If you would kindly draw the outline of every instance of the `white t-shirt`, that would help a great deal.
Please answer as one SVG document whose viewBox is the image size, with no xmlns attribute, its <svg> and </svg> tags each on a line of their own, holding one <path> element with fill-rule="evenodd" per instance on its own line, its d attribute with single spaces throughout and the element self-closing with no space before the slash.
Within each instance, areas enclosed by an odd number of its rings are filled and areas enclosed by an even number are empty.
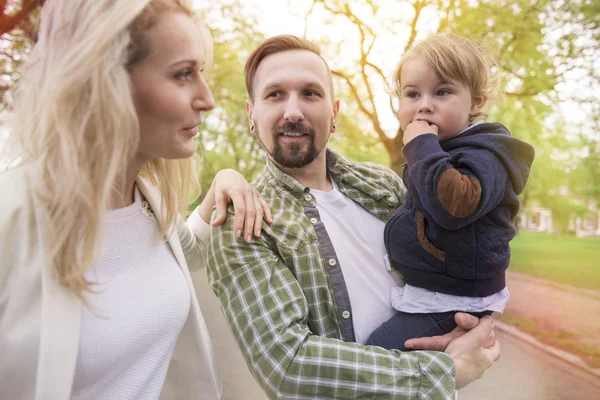
<svg viewBox="0 0 600 400">
<path fill-rule="evenodd" d="M 390 290 L 402 281 L 393 272 L 389 272 L 386 266 L 385 258 L 386 252 L 383 239 L 384 222 L 371 214 L 350 198 L 340 192 L 336 184 L 332 181 L 334 189 L 328 192 L 311 189 L 311 194 L 315 196 L 318 211 L 335 250 L 343 273 L 352 309 L 355 338 L 356 342 L 364 344 L 374 330 L 394 315 L 395 311 L 390 304 Z"/>
<path fill-rule="evenodd" d="M 187 318 L 190 306 L 190 295 L 187 282 L 170 248 L 164 240 L 159 240 L 159 224 L 136 188 L 134 203 L 128 207 L 109 211 L 106 220 L 102 255 L 97 265 L 86 273 L 86 279 L 97 284 L 91 288 L 98 293 L 86 293 L 85 297 L 98 315 L 85 308 L 83 309 L 79 349 L 71 400 L 93 399 L 97 400 L 130 399 L 157 400 L 160 395 L 177 338 Z"/>
</svg>

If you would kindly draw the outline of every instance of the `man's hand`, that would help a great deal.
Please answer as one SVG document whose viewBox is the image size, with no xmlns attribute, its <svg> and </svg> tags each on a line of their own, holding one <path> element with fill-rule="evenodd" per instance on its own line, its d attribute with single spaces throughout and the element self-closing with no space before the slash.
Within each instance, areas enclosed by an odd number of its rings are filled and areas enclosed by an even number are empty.
<svg viewBox="0 0 600 400">
<path fill-rule="evenodd" d="M 417 349 L 424 350 L 444 351 L 453 357 L 455 364 L 455 370 L 456 388 L 459 389 L 463 387 L 482 376 L 484 371 L 496 360 L 500 357 L 500 344 L 496 341 L 492 317 L 486 316 L 480 320 L 476 317 L 465 313 L 456 313 L 455 318 L 457 326 L 452 332 L 444 335 L 432 337 L 411 339 L 405 342 L 405 348 L 413 350 Z"/>
<path fill-rule="evenodd" d="M 476 327 L 450 343 L 444 351 L 451 355 L 455 363 L 455 378 L 456 390 L 464 387 L 475 380 L 480 378 L 486 369 L 490 367 L 500 356 L 500 345 L 495 339 L 490 347 L 487 346 L 494 334 L 492 318 L 489 316 L 484 316 Z"/>
<path fill-rule="evenodd" d="M 405 129 L 403 135 L 403 142 L 405 146 L 407 144 L 416 137 L 425 134 L 432 133 L 438 136 L 438 128 L 435 124 L 431 124 L 423 120 L 419 120 L 415 119 L 408 124 Z"/>
<path fill-rule="evenodd" d="M 471 314 L 463 313 L 455 313 L 455 320 L 457 327 L 449 333 L 440 336 L 417 338 L 408 340 L 403 344 L 407 349 L 416 350 L 423 350 L 444 351 L 450 342 L 460 337 L 475 327 L 479 324 L 479 319 Z M 492 336 L 487 344 L 487 347 L 492 346 L 495 340 L 495 335 L 492 329 Z"/>
</svg>

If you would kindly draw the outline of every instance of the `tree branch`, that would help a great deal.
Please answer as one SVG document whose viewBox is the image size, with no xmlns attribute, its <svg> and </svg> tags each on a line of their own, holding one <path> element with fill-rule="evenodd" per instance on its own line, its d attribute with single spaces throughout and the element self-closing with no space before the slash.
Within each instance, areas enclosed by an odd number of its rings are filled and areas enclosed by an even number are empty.
<svg viewBox="0 0 600 400">
<path fill-rule="evenodd" d="M 372 29 L 357 16 L 352 12 L 348 3 L 346 3 L 345 6 L 345 12 L 343 12 L 343 13 L 351 22 L 360 27 L 364 27 L 368 32 L 368 33 L 374 37 L 376 37 L 376 36 Z"/>
<path fill-rule="evenodd" d="M 356 100 L 360 110 L 370 119 L 374 118 L 373 117 L 372 112 L 367 109 L 360 96 L 356 87 L 351 80 L 347 75 L 341 72 L 336 70 L 332 70 L 332 75 L 342 78 L 348 85 L 351 91 L 353 96 Z"/>
<path fill-rule="evenodd" d="M 305 25 L 303 35 L 303 37 L 306 37 L 308 29 L 308 20 L 312 13 L 313 13 L 315 5 L 316 5 L 316 1 L 317 0 L 313 1 L 308 11 L 304 17 Z M 290 5 L 290 10 L 291 8 L 291 3 Z"/>
<path fill-rule="evenodd" d="M 408 41 L 405 47 L 404 52 L 408 51 L 412 46 L 415 40 L 417 32 L 416 26 L 420 16 L 422 10 L 426 5 L 425 1 L 421 0 L 417 0 L 416 2 L 411 4 L 415 10 L 415 15 L 410 25 L 411 33 Z"/>
<path fill-rule="evenodd" d="M 371 122 L 378 136 L 384 143 L 387 148 L 387 142 L 385 142 L 389 140 L 383 131 L 381 127 L 380 123 L 376 114 L 368 109 L 361 98 L 356 87 L 349 77 L 343 73 L 339 71 L 332 71 L 332 74 L 341 78 L 346 81 L 351 91 L 352 95 L 356 101 L 360 110 Z"/>
<path fill-rule="evenodd" d="M 504 93 L 507 97 L 522 98 L 534 97 L 544 91 L 543 89 L 536 89 L 538 90 L 533 90 L 517 92 L 506 92 Z"/>
</svg>

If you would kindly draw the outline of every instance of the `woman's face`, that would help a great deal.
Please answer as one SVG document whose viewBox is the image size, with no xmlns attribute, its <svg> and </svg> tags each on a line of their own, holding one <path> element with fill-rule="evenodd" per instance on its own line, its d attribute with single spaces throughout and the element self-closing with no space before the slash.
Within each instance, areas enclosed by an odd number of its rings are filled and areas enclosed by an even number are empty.
<svg viewBox="0 0 600 400">
<path fill-rule="evenodd" d="M 174 159 L 190 157 L 196 150 L 197 144 L 194 138 L 197 133 L 198 126 L 202 121 L 201 112 L 211 110 L 214 106 L 214 99 L 202 75 L 205 59 L 203 40 L 198 26 L 185 13 L 171 12 L 162 15 L 154 26 L 145 32 L 145 38 L 149 49 L 146 57 L 132 66 L 131 71 L 133 98 L 140 125 L 140 141 L 136 161 L 143 164 L 155 158 Z"/>
</svg>

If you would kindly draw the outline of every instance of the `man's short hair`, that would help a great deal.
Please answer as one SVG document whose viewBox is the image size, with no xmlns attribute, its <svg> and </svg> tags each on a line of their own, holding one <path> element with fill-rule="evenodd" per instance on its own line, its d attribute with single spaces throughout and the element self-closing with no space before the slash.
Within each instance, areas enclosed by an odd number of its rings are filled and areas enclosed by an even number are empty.
<svg viewBox="0 0 600 400">
<path fill-rule="evenodd" d="M 264 59 L 270 55 L 282 52 L 294 50 L 304 50 L 312 52 L 321 58 L 325 64 L 328 72 L 331 97 L 334 98 L 333 91 L 333 80 L 331 72 L 327 62 L 321 55 L 320 49 L 317 44 L 306 39 L 290 35 L 278 35 L 265 40 L 259 47 L 254 50 L 246 61 L 244 73 L 246 86 L 248 94 L 250 100 L 254 101 L 254 79 L 259 66 Z"/>
</svg>

